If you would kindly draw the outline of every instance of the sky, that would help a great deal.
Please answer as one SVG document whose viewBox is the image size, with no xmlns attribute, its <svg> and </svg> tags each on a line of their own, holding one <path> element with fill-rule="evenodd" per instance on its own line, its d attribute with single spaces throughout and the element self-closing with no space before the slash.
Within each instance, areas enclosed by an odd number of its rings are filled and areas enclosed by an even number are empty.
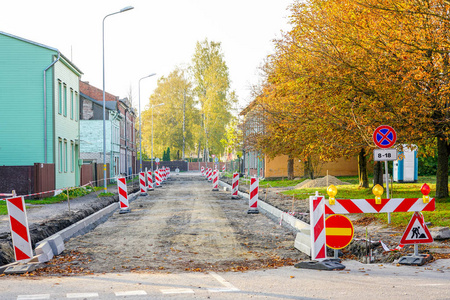
<svg viewBox="0 0 450 300">
<path fill-rule="evenodd" d="M 134 6 L 133 10 L 110 16 L 105 19 L 105 90 L 121 98 L 128 97 L 131 88 L 135 108 L 139 107 L 139 79 L 153 73 L 157 75 L 140 81 L 140 109 L 144 110 L 148 104 L 148 98 L 156 87 L 158 78 L 167 75 L 177 67 L 187 67 L 191 62 L 196 43 L 206 39 L 221 43 L 231 82 L 231 89 L 236 91 L 241 109 L 251 101 L 251 86 L 257 84 L 261 79 L 259 69 L 267 56 L 274 51 L 273 39 L 280 38 L 283 31 L 289 30 L 288 20 L 289 12 L 288 7 L 295 0 L 169 0 L 163 1 L 141 0 L 110 0 L 106 1 L 94 0 L 16 0 L 0 2 L 0 30 L 20 37 L 58 49 L 84 73 L 81 79 L 101 89 L 103 85 L 102 58 L 102 21 L 105 16 L 118 11 L 127 6 Z"/>
</svg>

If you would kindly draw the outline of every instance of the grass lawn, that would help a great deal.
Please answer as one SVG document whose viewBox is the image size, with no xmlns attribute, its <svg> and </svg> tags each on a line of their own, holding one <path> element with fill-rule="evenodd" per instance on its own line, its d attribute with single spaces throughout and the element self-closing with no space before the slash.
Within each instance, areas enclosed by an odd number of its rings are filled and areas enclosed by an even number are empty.
<svg viewBox="0 0 450 300">
<path fill-rule="evenodd" d="M 390 187 L 390 198 L 418 198 L 423 196 L 420 190 L 423 183 L 427 183 L 431 189 L 430 197 L 434 197 L 436 186 L 435 182 L 437 178 L 430 176 L 419 177 L 418 183 L 393 183 Z M 338 199 L 365 199 L 374 198 L 371 188 L 358 188 L 358 179 L 355 175 L 354 177 L 337 177 L 342 181 L 350 183 L 352 185 L 344 185 L 336 186 L 338 191 L 336 197 Z M 424 217 L 426 222 L 432 222 L 433 226 L 450 226 L 450 198 L 445 198 L 436 200 L 436 210 L 432 212 L 423 212 Z M 308 188 L 297 190 L 291 190 L 283 192 L 283 194 L 293 196 L 299 199 L 304 199 L 309 195 L 313 195 L 317 191 L 328 198 L 326 191 L 326 187 L 320 188 Z M 392 226 L 406 227 L 411 218 L 412 213 L 391 213 L 391 222 Z M 293 186 L 301 182 L 293 180 L 269 180 L 260 182 L 261 187 L 268 184 L 273 187 L 278 187 Z M 380 214 L 370 214 L 384 222 L 387 223 L 387 214 L 382 213 Z M 382 196 L 382 198 L 386 198 L 386 190 Z M 373 180 L 369 178 L 370 183 Z"/>
<path fill-rule="evenodd" d="M 25 200 L 26 203 L 33 204 L 50 204 L 55 203 L 62 202 L 67 200 L 67 192 L 65 189 L 63 192 L 55 196 L 41 199 L 37 199 Z M 94 187 L 88 186 L 84 188 L 78 188 L 69 190 L 69 198 L 75 198 L 83 196 L 88 194 L 94 191 L 97 191 L 102 189 L 102 187 Z M 6 203 L 5 201 L 0 201 L 0 215 L 4 215 L 8 214 L 7 210 Z"/>
</svg>

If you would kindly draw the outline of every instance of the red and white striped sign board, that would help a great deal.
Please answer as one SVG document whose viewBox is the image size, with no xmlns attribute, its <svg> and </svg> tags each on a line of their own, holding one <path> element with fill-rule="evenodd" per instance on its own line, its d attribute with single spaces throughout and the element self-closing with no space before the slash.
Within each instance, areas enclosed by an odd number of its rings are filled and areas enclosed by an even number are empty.
<svg viewBox="0 0 450 300">
<path fill-rule="evenodd" d="M 219 191 L 218 186 L 218 180 L 219 174 L 218 170 L 214 170 L 213 175 L 213 187 L 212 191 Z"/>
<path fill-rule="evenodd" d="M 258 207 L 257 203 L 258 197 L 259 183 L 259 179 L 254 177 L 252 177 L 251 180 L 250 189 L 249 208 L 248 213 L 257 213 L 258 211 Z"/>
<path fill-rule="evenodd" d="M 146 195 L 146 190 L 145 186 L 146 188 L 145 176 L 145 172 L 140 172 L 139 175 L 140 191 L 141 195 Z"/>
<path fill-rule="evenodd" d="M 310 196 L 310 215 L 311 237 L 311 260 L 322 260 L 326 259 L 326 246 L 325 217 L 324 210 L 325 212 L 324 203 L 324 196 Z"/>
<path fill-rule="evenodd" d="M 205 174 L 205 169 L 202 165 L 201 167 L 201 175 L 204 176 Z"/>
<path fill-rule="evenodd" d="M 239 199 L 238 193 L 239 181 L 239 172 L 238 174 L 237 172 L 233 174 L 232 185 L 232 199 Z"/>
<path fill-rule="evenodd" d="M 25 204 L 23 197 L 15 197 L 13 198 L 6 199 L 9 218 L 10 221 L 11 233 L 16 261 L 31 259 L 33 256 L 31 241 L 28 224 L 26 211 Z"/>
<path fill-rule="evenodd" d="M 226 165 L 225 163 L 222 167 L 222 172 L 225 172 L 226 170 Z"/>
<path fill-rule="evenodd" d="M 212 182 L 212 171 L 213 173 L 212 168 L 208 168 L 208 170 L 207 177 L 209 182 Z"/>
<path fill-rule="evenodd" d="M 148 188 L 146 189 L 151 191 L 154 190 L 153 186 L 153 182 L 152 171 L 148 171 L 147 174 Z"/>
<path fill-rule="evenodd" d="M 435 211 L 435 198 L 430 199 L 429 203 L 423 203 L 423 198 L 393 198 L 391 199 L 381 199 L 381 204 L 376 204 L 374 199 L 336 199 L 334 205 L 330 205 L 328 201 L 325 202 L 325 214 L 338 214 L 361 213 L 377 213 L 400 212 L 430 211 Z"/>
<path fill-rule="evenodd" d="M 161 187 L 161 179 L 160 170 L 156 170 L 155 173 L 155 186 L 157 187 Z"/>
<path fill-rule="evenodd" d="M 120 209 L 129 209 L 129 205 L 127 189 L 126 178 L 124 177 L 119 177 L 117 182 L 118 184 L 118 189 L 119 199 Z"/>
</svg>

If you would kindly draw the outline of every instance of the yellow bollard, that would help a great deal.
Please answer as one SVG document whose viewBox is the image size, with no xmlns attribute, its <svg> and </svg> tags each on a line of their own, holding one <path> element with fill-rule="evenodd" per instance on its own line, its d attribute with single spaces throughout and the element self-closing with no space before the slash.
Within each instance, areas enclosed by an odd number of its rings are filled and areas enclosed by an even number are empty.
<svg viewBox="0 0 450 300">
<path fill-rule="evenodd" d="M 375 196 L 375 204 L 381 204 L 381 195 L 382 195 L 384 190 L 382 186 L 378 184 L 373 187 L 372 191 Z"/>
<path fill-rule="evenodd" d="M 335 203 L 335 197 L 337 193 L 337 189 L 334 185 L 330 185 L 327 189 L 327 193 L 329 196 L 329 203 L 330 205 L 334 205 Z"/>
</svg>

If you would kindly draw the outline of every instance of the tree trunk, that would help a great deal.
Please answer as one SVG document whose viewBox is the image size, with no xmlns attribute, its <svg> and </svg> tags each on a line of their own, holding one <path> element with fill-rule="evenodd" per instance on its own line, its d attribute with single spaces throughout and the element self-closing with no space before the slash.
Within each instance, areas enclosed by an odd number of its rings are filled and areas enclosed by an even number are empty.
<svg viewBox="0 0 450 300">
<path fill-rule="evenodd" d="M 310 177 L 308 178 L 312 180 L 315 179 L 314 169 L 312 161 L 311 156 L 308 156 L 306 161 L 304 163 L 304 169 L 305 177 Z"/>
<path fill-rule="evenodd" d="M 288 159 L 287 170 L 288 176 L 288 180 L 293 180 L 294 178 L 294 158 L 292 158 L 289 154 Z"/>
<path fill-rule="evenodd" d="M 378 161 L 377 161 L 374 166 L 373 180 L 374 180 L 373 185 L 374 187 L 377 183 L 378 184 L 384 187 L 383 184 L 383 167 L 382 162 Z"/>
<path fill-rule="evenodd" d="M 358 171 L 359 183 L 359 187 L 361 187 L 368 188 L 369 186 L 367 170 L 366 154 L 364 148 L 362 148 L 358 156 Z"/>
<path fill-rule="evenodd" d="M 438 153 L 437 171 L 436 178 L 436 198 L 445 198 L 449 197 L 448 182 L 448 170 L 449 172 L 448 166 L 450 147 L 450 143 L 441 138 L 438 137 L 437 143 Z"/>
</svg>

